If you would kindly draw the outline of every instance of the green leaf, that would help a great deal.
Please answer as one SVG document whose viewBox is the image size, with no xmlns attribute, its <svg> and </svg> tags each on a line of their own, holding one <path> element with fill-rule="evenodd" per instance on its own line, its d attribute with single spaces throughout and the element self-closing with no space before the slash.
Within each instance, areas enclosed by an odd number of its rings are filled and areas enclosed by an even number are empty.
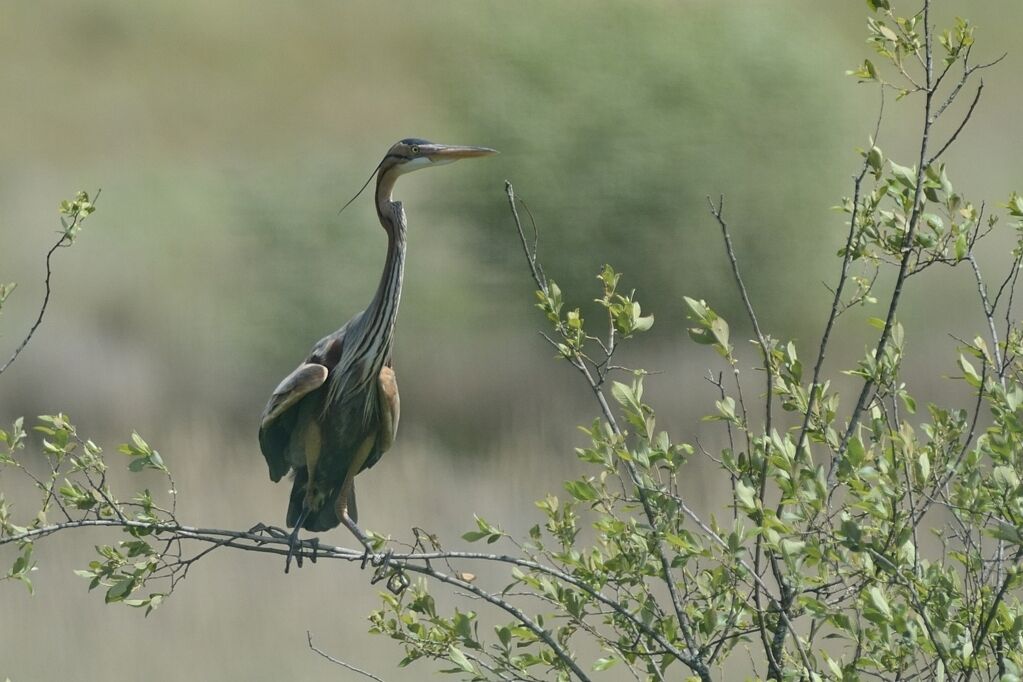
<svg viewBox="0 0 1023 682">
<path fill-rule="evenodd" d="M 474 674 L 477 672 L 471 662 L 467 659 L 463 652 L 451 644 L 448 650 L 448 656 L 452 662 L 456 664 L 460 668 L 467 673 Z"/>
<path fill-rule="evenodd" d="M 710 330 L 716 342 L 722 347 L 727 348 L 729 343 L 729 328 L 727 322 L 721 318 L 715 318 L 710 324 Z"/>
<path fill-rule="evenodd" d="M 918 465 L 918 472 L 921 482 L 925 482 L 929 479 L 930 473 L 930 460 L 926 451 L 921 451 L 917 461 Z"/>
<path fill-rule="evenodd" d="M 715 401 L 715 406 L 723 418 L 728 421 L 734 422 L 738 422 L 738 418 L 735 411 L 736 403 L 734 399 L 729 396 L 725 396 L 722 400 Z"/>
<path fill-rule="evenodd" d="M 878 76 L 876 69 L 870 60 L 864 60 L 863 64 L 855 69 L 845 72 L 849 75 L 855 76 L 858 80 L 862 81 L 877 80 Z"/>
<path fill-rule="evenodd" d="M 112 603 L 122 601 L 131 591 L 134 585 L 134 578 L 130 577 L 124 577 L 117 581 L 107 591 L 105 598 L 105 603 Z"/>
<path fill-rule="evenodd" d="M 592 501 L 599 498 L 599 493 L 592 484 L 584 480 L 571 480 L 564 483 L 565 489 L 575 498 L 582 501 Z"/>
<path fill-rule="evenodd" d="M 917 172 L 915 167 L 906 167 L 899 165 L 892 161 L 890 163 L 892 174 L 898 182 L 911 189 L 915 188 L 916 184 L 916 178 Z"/>
<path fill-rule="evenodd" d="M 627 385 L 617 381 L 612 382 L 612 394 L 616 401 L 623 406 L 628 406 L 635 402 L 635 397 L 631 388 Z"/>
<path fill-rule="evenodd" d="M 968 254 L 968 245 L 966 233 L 960 233 L 957 238 L 955 244 L 955 255 L 957 260 L 962 261 Z"/>
<path fill-rule="evenodd" d="M 1007 491 L 1013 491 L 1019 486 L 1020 482 L 1019 476 L 1013 468 L 1006 466 L 997 466 L 992 471 L 991 477 L 993 482 L 1000 488 Z"/>
<path fill-rule="evenodd" d="M 801 540 L 797 540 L 785 538 L 781 540 L 780 546 L 785 557 L 790 558 L 796 557 L 802 553 L 806 546 L 806 542 Z"/>
<path fill-rule="evenodd" d="M 148 445 L 137 432 L 133 432 L 131 437 L 132 441 L 136 448 L 144 452 L 150 450 Z"/>
<path fill-rule="evenodd" d="M 873 586 L 868 589 L 868 595 L 871 605 L 889 621 L 892 617 L 892 613 L 886 598 L 880 588 L 876 586 Z"/>
<path fill-rule="evenodd" d="M 594 663 L 592 669 L 596 672 L 607 670 L 617 663 L 617 659 L 613 657 L 599 658 Z"/>
<path fill-rule="evenodd" d="M 747 485 L 741 481 L 736 481 L 736 496 L 741 507 L 747 510 L 755 510 L 757 507 L 756 490 L 752 487 Z"/>
<path fill-rule="evenodd" d="M 981 377 L 971 363 L 967 360 L 963 354 L 959 354 L 958 363 L 963 372 L 965 381 L 970 385 L 974 387 L 980 387 L 982 382 Z"/>
<path fill-rule="evenodd" d="M 923 215 L 924 220 L 929 227 L 937 233 L 940 234 L 944 232 L 944 224 L 940 216 L 928 213 Z"/>
<path fill-rule="evenodd" d="M 712 335 L 707 332 L 707 330 L 699 328 L 688 328 L 687 332 L 692 340 L 697 343 L 703 345 L 710 345 L 715 343 L 715 340 Z"/>
<path fill-rule="evenodd" d="M 508 627 L 504 626 L 506 627 L 494 628 L 496 629 L 499 640 L 503 646 L 508 647 L 510 644 L 512 636 L 511 631 Z"/>
<path fill-rule="evenodd" d="M 654 322 L 654 315 L 649 315 L 647 316 L 643 316 L 637 317 L 634 323 L 634 330 L 641 332 L 649 330 L 652 326 Z"/>
<path fill-rule="evenodd" d="M 988 534 L 998 539 L 1003 540 L 1018 545 L 1023 545 L 1023 535 L 1021 535 L 1020 530 L 1013 525 L 1007 522 L 997 518 L 992 519 L 993 525 L 985 529 Z"/>
<path fill-rule="evenodd" d="M 867 152 L 866 158 L 867 164 L 875 173 L 880 173 L 884 159 L 881 151 L 878 147 L 874 146 Z"/>
</svg>

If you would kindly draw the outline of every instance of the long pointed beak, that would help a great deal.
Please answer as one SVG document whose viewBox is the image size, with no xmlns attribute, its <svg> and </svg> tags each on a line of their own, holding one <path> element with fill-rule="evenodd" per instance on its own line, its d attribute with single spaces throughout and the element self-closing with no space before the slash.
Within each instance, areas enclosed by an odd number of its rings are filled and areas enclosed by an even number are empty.
<svg viewBox="0 0 1023 682">
<path fill-rule="evenodd" d="M 498 153 L 495 149 L 483 147 L 451 145 L 433 144 L 421 146 L 421 153 L 434 162 L 445 162 L 468 158 L 473 158 L 493 155 Z"/>
</svg>

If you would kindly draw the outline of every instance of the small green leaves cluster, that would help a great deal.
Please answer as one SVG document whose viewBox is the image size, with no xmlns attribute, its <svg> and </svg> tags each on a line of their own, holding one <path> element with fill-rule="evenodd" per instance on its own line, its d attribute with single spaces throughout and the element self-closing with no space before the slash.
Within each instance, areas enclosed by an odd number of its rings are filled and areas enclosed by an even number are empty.
<svg viewBox="0 0 1023 682">
<path fill-rule="evenodd" d="M 536 291 L 537 306 L 544 314 L 556 333 L 556 338 L 546 337 L 557 349 L 561 357 L 568 359 L 578 366 L 591 362 L 599 376 L 604 377 L 618 341 L 632 338 L 635 334 L 647 331 L 652 327 L 655 318 L 651 315 L 643 315 L 640 303 L 636 301 L 634 291 L 624 294 L 619 291 L 620 275 L 609 265 L 604 265 L 597 277 L 601 285 L 601 296 L 593 300 L 606 312 L 608 323 L 607 333 L 603 335 L 587 333 L 584 320 L 578 307 L 566 311 L 561 289 L 553 279 L 540 282 L 541 288 Z M 589 345 L 596 345 L 599 349 L 596 359 Z"/>
<path fill-rule="evenodd" d="M 635 300 L 635 291 L 623 296 L 618 291 L 618 286 L 621 274 L 615 272 L 611 266 L 605 264 L 597 278 L 603 286 L 602 296 L 594 300 L 607 311 L 610 321 L 618 335 L 624 339 L 630 339 L 634 333 L 648 331 L 652 326 L 655 319 L 652 315 L 642 316 L 640 303 Z"/>
<path fill-rule="evenodd" d="M 948 176 L 945 165 L 939 162 L 925 167 L 921 174 L 915 166 L 905 166 L 885 159 L 881 149 L 872 143 L 869 148 L 861 152 L 875 181 L 874 189 L 864 194 L 856 206 L 847 198 L 840 207 L 847 214 L 856 214 L 858 230 L 851 244 L 853 258 L 876 266 L 878 261 L 899 262 L 907 248 L 912 249 L 911 274 L 937 263 L 952 265 L 964 259 L 978 238 L 982 236 L 981 229 L 993 227 L 994 218 L 984 224 L 979 209 L 956 192 Z M 907 245 L 907 234 L 912 228 L 912 241 Z M 917 191 L 918 179 L 922 189 Z M 845 247 L 838 254 L 845 255 Z"/>
<path fill-rule="evenodd" d="M 10 569 L 4 575 L 0 576 L 0 580 L 13 580 L 23 583 L 30 593 L 34 593 L 34 586 L 28 574 L 34 569 L 34 563 L 32 558 L 33 546 L 31 542 L 18 542 L 17 546 L 19 553 Z M 23 420 L 19 417 L 9 430 L 0 429 L 0 444 L 4 449 L 0 454 L 0 468 L 15 464 L 18 453 L 23 448 L 26 435 L 23 426 Z M 28 529 L 13 522 L 11 514 L 12 508 L 0 490 L 0 539 L 15 537 L 25 533 Z"/>
<path fill-rule="evenodd" d="M 111 523 L 120 527 L 125 536 L 120 542 L 96 546 L 98 558 L 76 574 L 88 580 L 90 590 L 103 586 L 107 603 L 121 603 L 146 610 L 147 615 L 161 603 L 170 590 L 153 591 L 143 598 L 132 595 L 150 583 L 167 582 L 171 588 L 188 568 L 166 552 L 166 544 L 158 549 L 151 543 L 163 525 L 173 523 L 173 509 L 160 508 L 147 488 L 143 488 L 128 501 L 119 500 L 108 481 L 109 468 L 102 449 L 92 440 L 82 436 L 66 414 L 41 415 L 32 429 L 38 436 L 37 451 L 27 446 L 32 442 L 21 418 L 8 430 L 0 430 L 0 470 L 6 468 L 30 482 L 38 492 L 38 502 L 30 519 L 20 525 L 14 521 L 16 510 L 0 496 L 0 545 L 12 544 L 20 550 L 5 578 L 22 581 L 31 591 L 33 587 L 28 575 L 34 568 L 33 550 L 36 540 L 60 529 Z M 119 450 L 128 457 L 128 471 L 137 473 L 147 469 L 157 471 L 170 482 L 170 475 L 161 457 L 135 432 L 130 442 L 120 446 Z M 171 496 L 175 495 L 171 481 Z"/>
<path fill-rule="evenodd" d="M 86 191 L 78 191 L 73 200 L 63 200 L 59 207 L 60 219 L 63 227 L 65 240 L 68 244 L 73 243 L 82 228 L 82 224 L 95 210 L 95 204 Z"/>
<path fill-rule="evenodd" d="M 536 634 L 520 624 L 514 622 L 493 627 L 493 635 L 488 641 L 482 635 L 476 612 L 455 610 L 450 617 L 439 615 L 435 601 L 429 592 L 425 581 L 420 580 L 400 595 L 382 594 L 384 607 L 370 615 L 371 632 L 386 635 L 401 643 L 406 653 L 398 666 L 403 667 L 421 659 L 440 661 L 442 666 L 438 672 L 457 676 L 466 680 L 488 680 L 495 676 L 527 676 L 536 669 L 547 670 L 558 667 L 558 663 L 548 650 L 530 651 L 538 640 Z M 568 681 L 569 677 L 562 673 L 555 679 Z"/>
<path fill-rule="evenodd" d="M 144 598 L 130 596 L 141 588 L 162 568 L 163 562 L 157 552 L 145 538 L 152 533 L 151 529 L 142 528 L 138 529 L 132 528 L 131 535 L 136 539 L 121 541 L 116 546 L 108 545 L 100 545 L 95 548 L 100 558 L 89 563 L 88 569 L 76 570 L 75 574 L 89 581 L 89 591 L 101 586 L 106 587 L 104 599 L 106 603 L 121 603 L 136 608 L 144 608 L 147 616 L 162 603 L 167 594 L 160 592 L 152 592 Z"/>
<path fill-rule="evenodd" d="M 474 515 L 478 530 L 465 533 L 462 538 L 469 542 L 474 542 L 485 538 L 488 544 L 492 544 L 496 542 L 507 535 L 502 530 L 492 525 L 480 516 Z"/>
<path fill-rule="evenodd" d="M 652 408 L 644 400 L 644 373 L 632 372 L 631 380 L 608 380 L 610 396 L 625 427 L 614 427 L 606 420 L 597 420 L 585 432 L 590 444 L 577 450 L 578 458 L 595 470 L 565 482 L 563 496 L 550 494 L 535 503 L 543 518 L 520 541 L 477 515 L 476 528 L 462 536 L 466 541 L 510 545 L 521 560 L 508 568 L 509 581 L 497 592 L 507 599 L 531 596 L 546 608 L 529 612 L 533 622 L 545 630 L 561 651 L 521 622 L 495 627 L 494 636 L 482 642 L 475 627 L 469 640 L 455 628 L 461 612 L 439 617 L 423 583 L 407 596 L 382 595 L 385 607 L 371 616 L 375 632 L 384 633 L 404 644 L 407 662 L 425 657 L 451 663 L 443 671 L 477 679 L 571 679 L 565 658 L 582 638 L 597 642 L 604 652 L 586 667 L 596 672 L 622 665 L 657 676 L 680 661 L 675 657 L 654 658 L 647 653 L 668 648 L 691 655 L 689 640 L 699 632 L 709 639 L 728 630 L 731 622 L 720 614 L 737 611 L 736 596 L 725 588 L 735 585 L 736 566 L 732 557 L 720 562 L 706 561 L 731 551 L 707 542 L 689 528 L 679 506 L 680 472 L 694 448 L 673 442 L 665 431 L 658 429 Z M 598 300 L 608 312 L 609 337 L 600 340 L 606 350 L 648 326 L 633 295 L 619 295 L 620 275 L 605 267 L 598 278 L 604 291 Z M 659 599 L 652 586 L 662 579 L 664 564 L 687 575 L 683 592 L 685 626 L 680 626 L 677 615 Z M 549 284 L 543 308 L 560 341 L 576 329 L 584 340 L 593 341 L 583 324 L 559 314 L 560 292 Z M 651 514 L 642 520 L 635 517 L 638 487 L 642 487 Z M 451 652 L 462 651 L 472 666 L 472 672 Z M 563 354 L 573 364 L 589 356 Z M 650 524 L 654 526 L 659 539 L 651 535 Z M 582 542 L 584 531 L 594 539 Z"/>
<path fill-rule="evenodd" d="M 790 603 L 789 618 L 810 632 L 803 645 L 813 645 L 821 634 L 833 640 L 827 648 L 806 652 L 817 679 L 858 680 L 865 671 L 878 674 L 917 669 L 952 677 L 992 666 L 1016 672 L 1023 663 L 1023 610 L 1017 600 L 1006 598 L 1023 588 L 1018 562 L 1023 558 L 1023 367 L 1020 363 L 1018 323 L 1012 322 L 999 356 L 981 336 L 963 348 L 958 360 L 961 381 L 975 391 L 977 403 L 970 408 L 947 408 L 928 402 L 924 420 L 916 420 L 917 400 L 899 378 L 904 331 L 896 323 L 885 362 L 863 361 L 850 374 L 877 384 L 864 429 L 853 434 L 838 458 L 842 441 L 836 418 L 838 396 L 823 384 L 807 424 L 808 445 L 798 448 L 799 420 L 788 433 L 757 434 L 739 400 L 723 394 L 712 417 L 748 436 L 746 452 L 721 451 L 720 461 L 733 480 L 733 505 L 743 522 L 727 540 L 739 556 L 764 557 L 781 589 L 779 604 Z M 786 411 L 805 417 L 810 393 L 793 343 L 773 350 L 774 390 Z M 698 325 L 692 335 L 696 342 L 711 345 L 731 362 L 726 337 L 711 330 L 728 328 L 706 303 L 686 300 L 690 320 Z M 781 624 L 755 609 L 742 610 L 735 627 L 765 623 L 768 641 L 776 641 Z M 989 414 L 993 424 L 974 439 L 979 413 Z M 809 444 L 818 442 L 832 458 L 815 457 Z M 835 642 L 848 642 L 847 654 L 836 655 Z M 799 679 L 800 661 L 790 661 L 793 677 Z M 1000 372 L 998 357 L 1013 358 Z M 944 513 L 953 517 L 946 525 L 938 520 Z M 763 489 L 776 503 L 765 504 Z M 936 537 L 941 550 L 928 549 Z"/>
<path fill-rule="evenodd" d="M 688 310 L 687 315 L 688 319 L 695 324 L 688 329 L 689 336 L 696 343 L 713 346 L 716 351 L 724 357 L 732 355 L 732 347 L 729 341 L 729 328 L 727 322 L 708 307 L 705 301 L 693 299 L 689 297 L 682 297 Z"/>
<path fill-rule="evenodd" d="M 167 474 L 169 472 L 160 454 L 149 446 L 138 433 L 133 432 L 130 442 L 119 446 L 118 451 L 130 458 L 128 467 L 130 471 L 137 472 L 147 469 L 155 470 Z"/>
</svg>

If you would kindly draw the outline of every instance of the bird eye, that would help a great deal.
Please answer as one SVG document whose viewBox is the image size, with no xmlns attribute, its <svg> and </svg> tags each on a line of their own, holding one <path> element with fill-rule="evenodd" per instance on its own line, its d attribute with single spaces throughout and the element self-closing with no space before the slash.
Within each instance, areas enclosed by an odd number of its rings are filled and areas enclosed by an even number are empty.
<svg viewBox="0 0 1023 682">
<path fill-rule="evenodd" d="M 418 145 L 413 145 L 411 148 L 411 152 L 414 154 L 418 154 L 420 151 L 420 149 Z"/>
</svg>

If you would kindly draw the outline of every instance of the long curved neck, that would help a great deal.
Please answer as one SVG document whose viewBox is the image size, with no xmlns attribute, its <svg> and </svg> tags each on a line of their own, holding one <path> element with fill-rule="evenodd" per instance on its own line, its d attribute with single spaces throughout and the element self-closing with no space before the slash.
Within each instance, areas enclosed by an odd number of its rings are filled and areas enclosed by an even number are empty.
<svg viewBox="0 0 1023 682">
<path fill-rule="evenodd" d="M 388 241 L 385 265 L 376 293 L 362 316 L 364 333 L 360 343 L 361 355 L 369 360 L 371 375 L 378 373 L 389 355 L 393 331 L 401 295 L 406 249 L 406 224 L 404 212 L 400 203 L 392 201 L 392 193 L 397 174 L 391 169 L 381 172 L 378 179 L 376 191 L 376 209 L 382 226 L 387 233 Z"/>
</svg>

